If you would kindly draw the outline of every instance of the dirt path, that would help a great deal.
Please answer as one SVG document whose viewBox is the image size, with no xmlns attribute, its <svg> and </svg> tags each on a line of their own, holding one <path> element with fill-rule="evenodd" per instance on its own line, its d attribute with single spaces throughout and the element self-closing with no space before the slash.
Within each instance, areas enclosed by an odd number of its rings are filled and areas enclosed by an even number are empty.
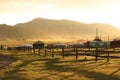
<svg viewBox="0 0 120 80">
<path fill-rule="evenodd" d="M 7 66 L 15 61 L 15 59 L 10 57 L 2 56 L 0 54 L 0 69 L 2 69 L 6 66 Z"/>
</svg>

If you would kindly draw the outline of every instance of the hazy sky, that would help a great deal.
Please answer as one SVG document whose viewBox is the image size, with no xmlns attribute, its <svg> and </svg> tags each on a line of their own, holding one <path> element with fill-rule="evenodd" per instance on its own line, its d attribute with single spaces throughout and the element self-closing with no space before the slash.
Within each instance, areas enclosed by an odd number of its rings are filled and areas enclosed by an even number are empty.
<svg viewBox="0 0 120 80">
<path fill-rule="evenodd" d="M 25 22 L 33 19 L 34 18 L 39 17 L 53 19 L 65 19 L 76 20 L 81 22 L 90 23 L 106 23 L 111 24 L 115 26 L 120 28 L 120 0 L 0 0 L 0 22 L 1 24 L 5 23 L 11 25 L 13 25 L 20 22 Z"/>
</svg>

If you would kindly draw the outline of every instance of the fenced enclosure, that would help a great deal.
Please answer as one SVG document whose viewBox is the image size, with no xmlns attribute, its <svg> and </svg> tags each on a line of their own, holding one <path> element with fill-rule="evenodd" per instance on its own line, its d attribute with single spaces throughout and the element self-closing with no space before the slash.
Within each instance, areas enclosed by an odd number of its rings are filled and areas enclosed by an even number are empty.
<svg viewBox="0 0 120 80">
<path fill-rule="evenodd" d="M 120 58 L 120 47 L 118 46 L 116 47 L 117 46 L 112 47 L 114 46 L 111 46 L 110 42 L 106 41 L 93 41 L 87 42 L 83 44 L 79 43 L 54 43 L 55 44 L 51 43 L 47 43 L 47 44 L 41 41 L 37 41 L 33 43 L 33 45 L 24 44 L 24 45 L 16 47 L 8 47 L 8 50 L 17 50 L 21 51 L 19 50 L 25 51 L 23 50 L 30 52 L 35 53 L 33 54 L 44 55 L 45 57 L 50 56 L 53 58 L 57 58 L 55 57 L 60 56 L 61 58 L 65 58 L 69 56 L 71 56 L 78 60 L 81 59 L 82 56 L 83 60 L 88 60 L 89 58 L 89 57 L 93 59 L 94 59 L 95 63 L 96 62 L 101 59 L 105 59 L 108 62 L 111 60 L 109 59 Z"/>
<path fill-rule="evenodd" d="M 104 59 L 102 58 L 106 59 L 107 62 L 111 61 L 109 60 L 115 58 L 120 58 L 120 49 L 118 48 L 115 49 L 111 48 L 59 48 L 51 47 L 53 48 L 48 47 L 44 47 L 46 48 L 42 49 L 42 55 L 47 56 L 52 56 L 50 57 L 55 58 L 55 56 L 62 56 L 60 57 L 64 58 L 68 56 L 75 56 L 75 59 L 79 59 L 79 57 L 85 57 L 82 59 L 87 60 L 87 57 L 93 57 L 93 58 L 96 62 L 100 59 Z"/>
<path fill-rule="evenodd" d="M 54 80 L 70 80 L 68 79 L 75 80 L 79 79 L 88 80 L 103 80 L 107 79 L 112 80 L 119 80 L 120 78 L 120 73 L 119 75 L 120 68 L 119 70 L 120 57 L 119 59 L 120 53 L 120 48 L 118 47 L 114 49 L 115 48 L 103 48 L 79 47 L 55 47 L 52 45 L 47 46 L 47 44 L 44 44 L 44 47 L 40 48 L 40 54 L 39 51 L 39 47 L 37 50 L 36 48 L 35 55 L 33 50 L 32 48 L 32 52 L 28 52 L 28 50 L 24 51 L 25 50 L 13 50 L 9 51 L 5 50 L 6 51 L 0 50 L 0 54 L 4 54 L 9 56 L 13 56 L 17 60 L 8 67 L 0 71 L 1 76 L 0 77 L 1 80 L 8 80 L 10 79 L 15 80 L 19 79 L 30 80 L 38 79 L 36 80 L 47 80 L 45 79 Z"/>
</svg>

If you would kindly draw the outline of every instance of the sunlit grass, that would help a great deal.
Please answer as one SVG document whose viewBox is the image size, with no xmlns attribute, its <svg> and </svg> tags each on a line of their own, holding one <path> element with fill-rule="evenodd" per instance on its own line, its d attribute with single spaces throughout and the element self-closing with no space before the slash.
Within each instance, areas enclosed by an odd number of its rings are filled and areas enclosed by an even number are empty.
<svg viewBox="0 0 120 80">
<path fill-rule="evenodd" d="M 84 57 L 85 56 L 79 56 L 78 60 L 75 59 L 75 56 L 65 56 L 64 60 L 62 57 L 63 56 L 58 56 L 58 55 L 53 58 L 50 56 L 44 57 L 44 55 L 34 55 L 36 54 L 20 51 L 1 51 L 0 53 L 1 55 L 10 56 L 16 59 L 16 61 L 8 66 L 7 66 L 3 69 L 0 70 L 0 80 L 120 80 L 120 59 L 111 59 L 110 62 L 106 62 L 106 59 L 101 59 L 96 62 L 94 61 L 94 57 L 87 57 L 87 59 L 85 62 Z"/>
</svg>

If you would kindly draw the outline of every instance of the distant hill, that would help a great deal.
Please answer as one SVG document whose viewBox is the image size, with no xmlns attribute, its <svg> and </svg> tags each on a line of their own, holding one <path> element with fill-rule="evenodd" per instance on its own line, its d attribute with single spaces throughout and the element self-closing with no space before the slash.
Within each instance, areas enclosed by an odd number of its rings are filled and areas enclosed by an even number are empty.
<svg viewBox="0 0 120 80">
<path fill-rule="evenodd" d="M 37 18 L 29 22 L 25 23 L 16 24 L 15 26 L 10 26 L 3 24 L 4 25 L 0 25 L 0 39 L 6 39 L 4 38 L 11 39 L 21 39 L 19 38 L 24 39 L 51 39 L 49 40 L 54 39 L 72 39 L 76 38 L 78 39 L 87 38 L 88 36 L 91 37 L 95 36 L 95 31 L 97 27 L 100 35 L 105 35 L 106 37 L 109 33 L 110 36 L 119 36 L 120 34 L 120 30 L 113 26 L 108 24 L 100 24 L 96 23 L 92 24 L 87 24 L 75 21 L 65 20 L 54 20 L 39 18 Z"/>
<path fill-rule="evenodd" d="M 15 27 L 12 27 L 8 25 L 4 24 L 3 24 L 1 25 L 0 26 L 0 40 L 13 39 L 15 39 L 21 37 L 19 33 Z"/>
</svg>

